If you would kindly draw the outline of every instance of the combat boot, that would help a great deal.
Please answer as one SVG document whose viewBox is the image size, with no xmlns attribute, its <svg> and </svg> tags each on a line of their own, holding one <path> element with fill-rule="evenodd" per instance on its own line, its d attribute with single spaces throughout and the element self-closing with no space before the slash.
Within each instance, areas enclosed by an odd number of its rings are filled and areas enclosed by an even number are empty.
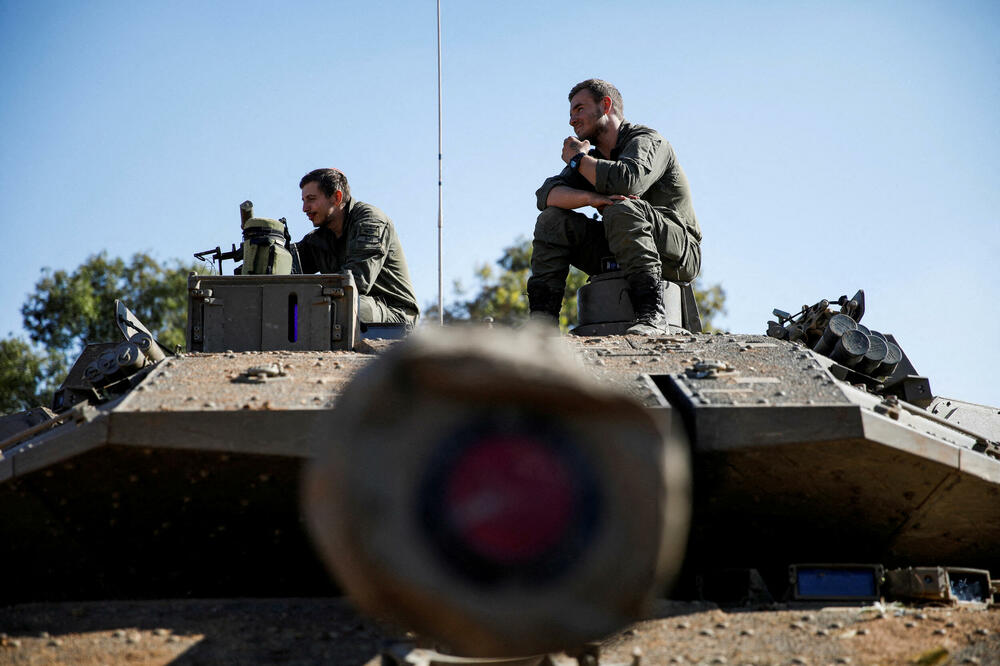
<svg viewBox="0 0 1000 666">
<path fill-rule="evenodd" d="M 563 290 L 557 290 L 545 283 L 529 281 L 527 287 L 530 315 L 530 320 L 543 325 L 558 327 L 559 321 L 559 314 L 562 306 Z"/>
<path fill-rule="evenodd" d="M 625 332 L 629 335 L 639 335 L 650 336 L 664 334 L 668 329 L 668 325 L 660 278 L 658 274 L 649 272 L 642 272 L 626 275 L 626 280 L 629 286 L 629 292 L 635 316 L 634 324 Z"/>
</svg>

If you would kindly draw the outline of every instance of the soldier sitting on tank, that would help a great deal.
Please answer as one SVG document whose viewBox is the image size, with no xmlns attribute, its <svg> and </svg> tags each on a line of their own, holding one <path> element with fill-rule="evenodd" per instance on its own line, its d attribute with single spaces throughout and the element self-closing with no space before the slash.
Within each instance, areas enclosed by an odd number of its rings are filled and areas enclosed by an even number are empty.
<svg viewBox="0 0 1000 666">
<path fill-rule="evenodd" d="M 338 169 L 314 169 L 300 180 L 302 209 L 315 228 L 297 244 L 303 274 L 352 272 L 359 294 L 359 318 L 362 323 L 402 323 L 414 325 L 419 317 L 419 311 L 403 250 L 392 221 L 383 211 L 369 204 L 353 200 L 346 176 Z"/>
<path fill-rule="evenodd" d="M 536 192 L 538 209 L 542 211 L 535 226 L 530 276 L 527 288 L 532 319 L 558 321 L 570 264 L 591 275 L 602 271 L 602 261 L 612 257 L 625 274 L 635 315 L 634 324 L 626 331 L 630 334 L 651 335 L 662 332 L 666 323 L 660 280 L 691 281 L 699 274 L 701 232 L 694 213 L 689 186 L 671 145 L 652 128 L 625 122 L 621 93 L 612 85 L 604 80 L 590 79 L 575 85 L 570 92 L 570 123 L 576 134 L 564 140 L 561 157 L 567 165 L 558 175 L 548 178 Z M 599 221 L 573 209 L 594 206 L 603 216 Z"/>
</svg>

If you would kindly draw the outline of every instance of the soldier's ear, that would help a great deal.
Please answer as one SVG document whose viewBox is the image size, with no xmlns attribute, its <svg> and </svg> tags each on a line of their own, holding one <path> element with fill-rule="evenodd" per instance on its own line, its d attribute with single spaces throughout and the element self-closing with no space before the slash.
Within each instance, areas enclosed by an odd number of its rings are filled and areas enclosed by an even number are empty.
<svg viewBox="0 0 1000 666">
<path fill-rule="evenodd" d="M 606 114 L 610 113 L 613 107 L 613 102 L 609 96 L 604 96 L 601 101 L 602 112 Z"/>
<path fill-rule="evenodd" d="M 335 203 L 336 205 L 340 205 L 343 200 L 344 196 L 344 192 L 340 190 L 336 190 L 334 195 L 335 199 Z"/>
</svg>

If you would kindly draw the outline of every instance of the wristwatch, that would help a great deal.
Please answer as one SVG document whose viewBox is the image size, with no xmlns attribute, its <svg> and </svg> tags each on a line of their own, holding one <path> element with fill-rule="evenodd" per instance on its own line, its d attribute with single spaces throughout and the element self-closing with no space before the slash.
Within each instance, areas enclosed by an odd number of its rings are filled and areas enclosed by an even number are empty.
<svg viewBox="0 0 1000 666">
<path fill-rule="evenodd" d="M 568 166 L 574 170 L 578 170 L 580 164 L 582 160 L 587 154 L 583 152 L 579 152 L 569 161 Z"/>
</svg>

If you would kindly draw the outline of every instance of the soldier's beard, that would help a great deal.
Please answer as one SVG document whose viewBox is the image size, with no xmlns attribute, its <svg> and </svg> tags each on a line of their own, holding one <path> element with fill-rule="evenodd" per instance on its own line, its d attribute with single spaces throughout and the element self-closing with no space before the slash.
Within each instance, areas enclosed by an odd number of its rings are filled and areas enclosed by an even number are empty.
<svg viewBox="0 0 1000 666">
<path fill-rule="evenodd" d="M 577 136 L 582 141 L 589 141 L 593 144 L 596 145 L 603 134 L 608 130 L 609 124 L 607 118 L 608 117 L 598 111 L 593 118 L 594 122 L 590 131 Z"/>
</svg>

